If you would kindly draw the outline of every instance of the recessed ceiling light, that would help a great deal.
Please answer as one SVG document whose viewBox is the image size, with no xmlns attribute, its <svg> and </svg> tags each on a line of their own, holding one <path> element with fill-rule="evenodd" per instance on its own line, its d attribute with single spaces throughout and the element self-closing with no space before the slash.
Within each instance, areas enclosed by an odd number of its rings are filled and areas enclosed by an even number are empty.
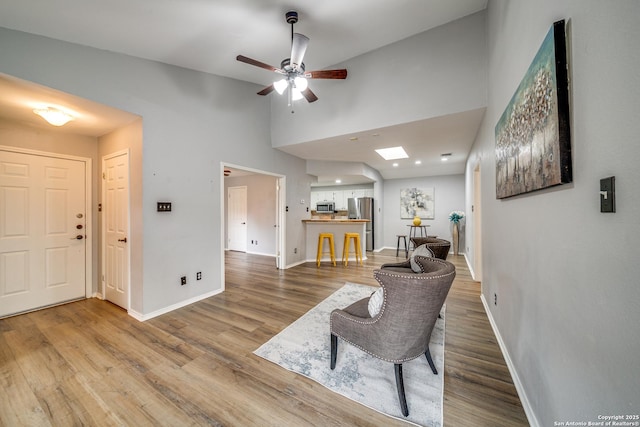
<svg viewBox="0 0 640 427">
<path fill-rule="evenodd" d="M 336 179 L 335 182 L 336 184 L 340 184 L 342 182 L 341 179 Z"/>
<path fill-rule="evenodd" d="M 395 164 L 394 162 L 392 166 L 394 167 L 398 167 L 399 165 L 397 162 Z"/>
<path fill-rule="evenodd" d="M 421 160 L 416 160 L 415 163 L 416 165 L 420 165 L 422 163 Z"/>
<path fill-rule="evenodd" d="M 357 141 L 358 139 L 358 137 L 350 137 L 349 140 L 352 141 Z"/>
<path fill-rule="evenodd" d="M 404 158 L 408 158 L 409 157 L 401 145 L 397 147 L 394 147 L 374 150 L 382 157 L 386 160 L 392 160 Z"/>
<path fill-rule="evenodd" d="M 374 133 L 370 136 L 377 137 L 381 135 L 378 133 Z"/>
</svg>

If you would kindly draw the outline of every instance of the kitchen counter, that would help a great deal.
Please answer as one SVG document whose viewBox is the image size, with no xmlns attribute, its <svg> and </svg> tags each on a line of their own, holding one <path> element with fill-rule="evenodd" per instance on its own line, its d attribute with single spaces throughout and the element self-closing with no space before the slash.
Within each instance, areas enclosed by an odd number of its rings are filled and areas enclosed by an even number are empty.
<svg viewBox="0 0 640 427">
<path fill-rule="evenodd" d="M 305 224 L 306 232 L 306 261 L 311 262 L 315 262 L 317 253 L 318 237 L 319 233 L 333 233 L 336 259 L 339 266 L 342 258 L 344 243 L 344 233 L 360 233 L 361 249 L 363 260 L 367 259 L 366 254 L 366 223 L 371 221 L 367 219 L 341 219 L 319 218 L 317 219 L 304 219 L 301 221 Z M 330 262 L 328 243 L 324 243 L 325 251 L 321 259 L 324 262 Z M 349 261 L 356 261 L 355 256 L 355 250 L 350 239 L 349 257 Z"/>
</svg>

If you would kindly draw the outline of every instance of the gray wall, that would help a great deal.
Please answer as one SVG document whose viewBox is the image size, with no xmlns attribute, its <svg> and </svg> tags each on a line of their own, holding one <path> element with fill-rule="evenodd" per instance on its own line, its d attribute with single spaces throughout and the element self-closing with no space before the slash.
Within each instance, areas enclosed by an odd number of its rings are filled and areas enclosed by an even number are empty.
<svg viewBox="0 0 640 427">
<path fill-rule="evenodd" d="M 320 99 L 314 104 L 299 103 L 292 115 L 288 108 L 282 108 L 282 98 L 272 97 L 272 141 L 276 147 L 403 123 L 481 108 L 486 105 L 486 33 L 484 12 L 480 12 L 362 55 L 336 66 L 348 68 L 348 78 L 343 81 L 330 81 L 314 80 L 311 86 Z"/>
<path fill-rule="evenodd" d="M 488 14 L 489 102 L 484 121 L 467 164 L 467 189 L 466 212 L 470 212 L 473 170 L 478 164 L 481 170 L 483 274 L 482 292 L 511 362 L 533 425 L 551 426 L 557 421 L 598 421 L 598 415 L 637 414 L 640 408 L 640 334 L 640 264 L 637 259 L 640 236 L 640 194 L 634 186 L 640 183 L 639 105 L 640 87 L 638 72 L 640 65 L 640 2 L 633 0 L 544 0 L 537 2 L 521 0 L 489 1 Z M 494 127 L 524 74 L 552 23 L 560 18 L 568 21 L 572 119 L 573 184 L 503 200 L 496 200 L 495 183 Z M 617 213 L 599 213 L 599 179 L 616 175 Z M 498 294 L 498 305 L 493 304 L 493 294 Z"/>
<path fill-rule="evenodd" d="M 50 87 L 137 114 L 143 118 L 141 181 L 144 190 L 136 201 L 143 223 L 138 231 L 141 242 L 137 242 L 143 250 L 142 260 L 131 268 L 138 270 L 140 279 L 132 282 L 132 310 L 141 315 L 153 313 L 222 289 L 221 272 L 223 265 L 221 218 L 221 161 L 287 176 L 286 201 L 309 198 L 311 177 L 306 174 L 304 161 L 271 148 L 269 102 L 254 95 L 259 86 L 132 57 L 54 40 L 30 34 L 0 28 L 0 72 Z M 304 251 L 293 254 L 293 247 L 304 248 L 304 230 L 300 220 L 308 213 L 291 202 L 292 208 L 286 217 L 288 263 L 305 259 Z M 168 215 L 155 212 L 156 201 L 173 201 L 173 211 Z M 194 277 L 196 271 L 203 271 L 203 280 L 180 287 L 179 278 L 183 275 Z"/>
<path fill-rule="evenodd" d="M 421 224 L 430 226 L 427 229 L 428 235 L 436 235 L 440 238 L 452 241 L 452 231 L 451 224 L 448 218 L 451 211 L 460 211 L 464 209 L 465 181 L 463 175 L 447 175 L 443 176 L 427 177 L 412 179 L 385 180 L 384 185 L 384 194 L 383 213 L 385 220 L 384 247 L 397 248 L 397 234 L 408 234 L 410 228 L 406 225 L 411 225 L 413 219 L 400 219 L 400 190 L 407 188 L 434 189 L 435 209 L 434 220 L 423 219 Z M 464 222 L 462 222 L 459 251 L 464 254 Z"/>
</svg>

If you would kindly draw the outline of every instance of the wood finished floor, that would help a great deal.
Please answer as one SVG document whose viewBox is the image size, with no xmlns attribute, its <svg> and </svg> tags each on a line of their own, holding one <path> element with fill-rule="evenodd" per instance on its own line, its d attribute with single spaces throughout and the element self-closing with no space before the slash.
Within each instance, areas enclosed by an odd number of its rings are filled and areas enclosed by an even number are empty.
<svg viewBox="0 0 640 427">
<path fill-rule="evenodd" d="M 313 381 L 285 370 L 252 354 L 254 350 L 348 281 L 376 285 L 371 272 L 383 263 L 396 261 L 395 251 L 386 250 L 376 254 L 369 254 L 364 266 L 333 267 L 308 263 L 283 271 L 276 270 L 273 258 L 228 251 L 226 259 L 226 292 L 142 323 L 130 317 L 121 309 L 105 301 L 90 299 L 0 320 L 0 426 L 74 426 L 78 425 L 175 426 L 203 425 L 228 426 L 396 426 L 408 424 L 387 417 L 331 392 Z M 444 387 L 444 426 L 524 426 L 528 424 L 514 386 L 480 300 L 480 284 L 471 279 L 463 257 L 449 256 L 457 268 L 457 276 L 447 299 Z"/>
</svg>

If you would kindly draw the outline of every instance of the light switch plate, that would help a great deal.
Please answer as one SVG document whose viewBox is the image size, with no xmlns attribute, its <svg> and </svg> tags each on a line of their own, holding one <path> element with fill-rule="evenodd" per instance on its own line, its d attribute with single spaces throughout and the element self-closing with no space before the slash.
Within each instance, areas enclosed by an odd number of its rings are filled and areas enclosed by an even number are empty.
<svg viewBox="0 0 640 427">
<path fill-rule="evenodd" d="M 157 212 L 171 212 L 172 208 L 172 206 L 171 202 L 157 202 Z"/>
<path fill-rule="evenodd" d="M 600 180 L 600 204 L 601 212 L 606 213 L 608 212 L 615 213 L 615 177 L 614 176 L 606 178 Z"/>
</svg>

